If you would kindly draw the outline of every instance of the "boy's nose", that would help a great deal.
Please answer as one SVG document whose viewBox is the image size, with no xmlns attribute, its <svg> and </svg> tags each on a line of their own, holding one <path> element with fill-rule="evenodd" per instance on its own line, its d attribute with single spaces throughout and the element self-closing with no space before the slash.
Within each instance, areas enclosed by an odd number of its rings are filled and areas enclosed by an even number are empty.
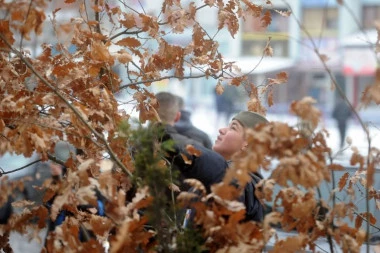
<svg viewBox="0 0 380 253">
<path fill-rule="evenodd" d="M 226 128 L 220 128 L 219 131 L 220 134 L 225 134 Z"/>
</svg>

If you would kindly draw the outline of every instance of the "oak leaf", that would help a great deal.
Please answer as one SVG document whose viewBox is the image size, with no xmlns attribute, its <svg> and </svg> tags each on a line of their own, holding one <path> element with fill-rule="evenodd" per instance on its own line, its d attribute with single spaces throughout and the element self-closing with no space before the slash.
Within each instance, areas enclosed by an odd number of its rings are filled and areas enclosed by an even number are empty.
<svg viewBox="0 0 380 253">
<path fill-rule="evenodd" d="M 224 88 L 222 84 L 220 83 L 218 83 L 215 88 L 217 94 L 219 95 L 223 94 L 224 90 Z"/>
<path fill-rule="evenodd" d="M 186 145 L 186 150 L 188 154 L 193 155 L 197 157 L 199 157 L 202 153 L 201 151 L 196 149 L 193 145 Z"/>
<path fill-rule="evenodd" d="M 182 160 L 183 160 L 185 164 L 190 165 L 192 164 L 192 160 L 187 157 L 186 155 L 181 153 Z"/>
<path fill-rule="evenodd" d="M 203 195 L 207 194 L 206 193 L 206 189 L 205 187 L 199 180 L 195 179 L 185 179 L 184 182 L 185 183 L 191 186 L 192 187 L 196 190 L 200 190 Z"/>
<path fill-rule="evenodd" d="M 268 9 L 264 14 L 264 15 L 261 19 L 261 23 L 263 27 L 266 27 L 270 25 L 272 21 L 272 18 L 271 13 Z"/>
<path fill-rule="evenodd" d="M 277 74 L 276 73 L 276 78 L 274 79 L 268 78 L 269 82 L 269 84 L 279 84 L 286 83 L 288 80 L 288 76 L 287 72 L 283 72 L 285 71 L 281 72 Z"/>
<path fill-rule="evenodd" d="M 135 18 L 134 14 L 127 13 L 123 13 L 125 19 L 120 19 L 120 23 L 125 27 L 128 29 L 132 28 L 132 27 L 136 26 L 136 16 Z"/>
<path fill-rule="evenodd" d="M 15 41 L 14 36 L 13 38 L 13 33 L 10 29 L 9 25 L 10 25 L 9 21 L 5 20 L 0 20 L 0 31 L 9 43 L 12 45 Z M 0 40 L 0 48 L 8 48 L 8 46 L 2 41 L 4 40 Z"/>
<path fill-rule="evenodd" d="M 132 61 L 132 57 L 128 52 L 123 49 L 124 50 L 120 50 L 117 55 L 117 59 L 120 63 L 125 64 L 131 61 Z"/>
<path fill-rule="evenodd" d="M 347 171 L 340 179 L 338 184 L 339 190 L 339 191 L 343 191 L 342 190 L 345 186 L 349 177 L 349 173 Z"/>
<path fill-rule="evenodd" d="M 329 166 L 328 164 L 328 169 L 334 171 L 343 171 L 344 169 L 344 167 L 342 165 L 338 164 L 330 164 Z"/>
<path fill-rule="evenodd" d="M 133 47 L 138 47 L 142 44 L 141 43 L 138 39 L 131 37 L 127 37 L 122 39 L 115 43 L 120 46 Z"/>
</svg>

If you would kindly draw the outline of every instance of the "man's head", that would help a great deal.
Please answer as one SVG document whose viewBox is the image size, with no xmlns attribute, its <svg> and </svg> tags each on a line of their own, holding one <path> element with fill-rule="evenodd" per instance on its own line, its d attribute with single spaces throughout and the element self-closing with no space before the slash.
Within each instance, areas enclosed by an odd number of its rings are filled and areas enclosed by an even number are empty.
<svg viewBox="0 0 380 253">
<path fill-rule="evenodd" d="M 179 110 L 184 110 L 185 104 L 184 103 L 184 99 L 180 96 L 176 96 L 178 100 L 178 104 Z"/>
<path fill-rule="evenodd" d="M 167 124 L 174 125 L 175 122 L 180 118 L 179 105 L 177 96 L 174 95 L 168 92 L 160 92 L 156 94 L 156 98 L 157 98 L 159 104 L 158 113 L 162 121 Z"/>
<path fill-rule="evenodd" d="M 247 145 L 245 138 L 245 130 L 248 128 L 253 128 L 257 125 L 261 123 L 267 123 L 268 121 L 266 118 L 259 114 L 252 112 L 247 111 L 243 111 L 234 116 L 229 126 L 219 129 L 219 134 L 217 139 L 212 149 L 217 152 L 223 156 L 226 160 L 230 160 L 233 154 L 244 149 Z"/>
</svg>

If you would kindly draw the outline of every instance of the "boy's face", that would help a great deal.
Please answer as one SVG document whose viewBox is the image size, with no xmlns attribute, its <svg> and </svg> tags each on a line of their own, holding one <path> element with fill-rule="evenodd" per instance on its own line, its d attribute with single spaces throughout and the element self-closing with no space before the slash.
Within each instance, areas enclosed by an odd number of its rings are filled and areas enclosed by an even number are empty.
<svg viewBox="0 0 380 253">
<path fill-rule="evenodd" d="M 223 156 L 227 160 L 231 159 L 232 155 L 237 152 L 241 150 L 246 146 L 246 142 L 244 137 L 244 133 L 245 129 L 237 120 L 233 120 L 228 127 L 223 128 L 219 129 L 219 134 L 212 149 L 217 152 Z"/>
</svg>

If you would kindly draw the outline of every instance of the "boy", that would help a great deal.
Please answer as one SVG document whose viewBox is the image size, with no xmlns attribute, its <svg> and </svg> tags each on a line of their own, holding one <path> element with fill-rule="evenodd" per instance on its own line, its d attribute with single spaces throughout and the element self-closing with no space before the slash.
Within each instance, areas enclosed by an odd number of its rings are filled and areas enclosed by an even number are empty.
<svg viewBox="0 0 380 253">
<path fill-rule="evenodd" d="M 199 157 L 187 154 L 186 149 L 186 144 L 183 139 L 179 142 L 176 141 L 176 137 L 166 133 L 176 142 L 176 151 L 170 155 L 174 166 L 180 170 L 182 175 L 186 178 L 194 178 L 202 182 L 209 193 L 211 185 L 222 181 L 225 173 L 232 161 L 233 155 L 244 150 L 248 144 L 245 138 L 245 130 L 248 128 L 254 128 L 256 125 L 268 122 L 266 118 L 256 113 L 247 111 L 242 111 L 235 116 L 227 127 L 221 128 L 212 150 L 207 149 L 200 145 L 193 146 L 202 153 Z M 244 192 L 239 200 L 245 204 L 246 208 L 246 220 L 262 221 L 263 217 L 263 209 L 260 202 L 254 195 L 255 185 L 262 177 L 259 173 L 251 173 L 252 181 L 246 185 Z M 180 153 L 186 154 L 191 163 L 184 161 Z"/>
</svg>

